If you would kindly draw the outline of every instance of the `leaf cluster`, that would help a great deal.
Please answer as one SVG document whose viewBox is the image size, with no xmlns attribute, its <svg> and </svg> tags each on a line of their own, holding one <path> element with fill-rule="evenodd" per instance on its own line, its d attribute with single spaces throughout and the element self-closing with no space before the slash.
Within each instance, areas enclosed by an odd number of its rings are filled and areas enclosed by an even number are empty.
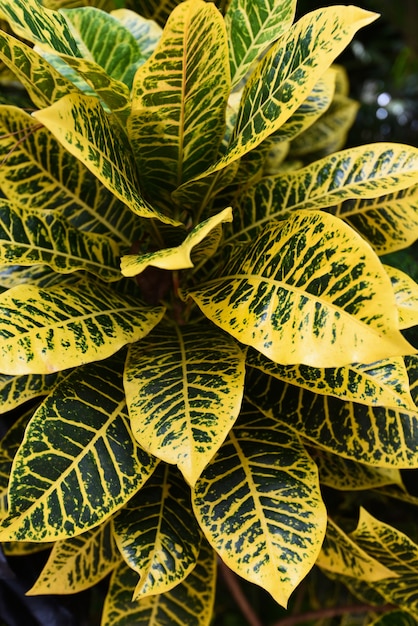
<svg viewBox="0 0 418 626">
<path fill-rule="evenodd" d="M 281 606 L 315 565 L 370 604 L 396 605 L 405 619 L 417 619 L 417 538 L 363 510 L 355 529 L 360 497 L 416 505 L 403 482 L 401 471 L 418 467 L 418 361 L 415 347 L 403 335 L 418 324 L 418 286 L 410 275 L 386 263 L 382 257 L 409 248 L 418 238 L 418 149 L 390 142 L 342 149 L 358 106 L 348 96 L 347 77 L 335 61 L 357 32 L 377 16 L 354 6 L 331 6 L 295 19 L 296 0 L 231 0 L 226 6 L 200 0 L 144 4 L 144 18 L 132 10 L 42 4 L 36 0 L 2 0 L 0 12 L 7 26 L 0 33 L 0 57 L 5 85 L 13 76 L 32 103 L 31 111 L 6 100 L 0 107 L 0 392 L 3 413 L 17 416 L 0 444 L 0 536 L 10 554 L 52 542 L 50 556 L 30 594 L 76 593 L 112 574 L 103 614 L 103 626 L 131 624 L 209 624 L 213 613 L 217 558 L 242 577 L 266 589 Z M 335 493 L 348 494 L 345 507 Z"/>
</svg>

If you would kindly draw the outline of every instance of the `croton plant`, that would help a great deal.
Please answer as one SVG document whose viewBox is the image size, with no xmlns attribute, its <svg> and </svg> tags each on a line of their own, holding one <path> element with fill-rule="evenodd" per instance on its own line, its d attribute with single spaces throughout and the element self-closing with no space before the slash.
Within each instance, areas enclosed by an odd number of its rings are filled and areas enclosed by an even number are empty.
<svg viewBox="0 0 418 626">
<path fill-rule="evenodd" d="M 315 565 L 371 605 L 397 606 L 397 625 L 418 619 L 418 535 L 407 519 L 392 513 L 418 501 L 405 487 L 403 470 L 418 468 L 418 361 L 413 329 L 418 323 L 418 288 L 413 276 L 388 261 L 386 255 L 408 249 L 418 237 L 418 149 L 406 145 L 379 143 L 343 149 L 358 106 L 349 96 L 346 74 L 336 60 L 358 31 L 378 16 L 355 6 L 331 6 L 295 19 L 296 0 L 156 1 L 80 7 L 66 1 L 0 0 L 0 50 L 2 87 L 0 114 L 0 394 L 4 425 L 10 425 L 0 444 L 0 537 L 7 555 L 50 549 L 46 564 L 29 594 L 77 593 L 111 575 L 102 618 L 103 626 L 208 625 L 213 615 L 217 563 L 221 561 L 239 576 L 265 589 L 282 606 Z M 366 503 L 378 499 L 388 517 L 376 516 Z"/>
</svg>

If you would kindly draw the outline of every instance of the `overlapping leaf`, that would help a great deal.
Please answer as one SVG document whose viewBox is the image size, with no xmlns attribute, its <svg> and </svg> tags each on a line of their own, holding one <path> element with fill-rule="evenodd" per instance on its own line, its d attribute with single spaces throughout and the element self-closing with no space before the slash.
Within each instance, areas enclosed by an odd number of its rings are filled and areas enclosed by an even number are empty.
<svg viewBox="0 0 418 626">
<path fill-rule="evenodd" d="M 138 340 L 148 333 L 160 320 L 164 312 L 163 307 L 149 307 L 134 298 L 120 295 L 103 284 L 82 282 L 73 285 L 40 289 L 32 285 L 18 285 L 0 295 L 0 335 L 2 339 L 0 354 L 0 372 L 8 374 L 47 374 L 86 363 L 107 358 L 129 342 Z"/>
<path fill-rule="evenodd" d="M 225 21 L 228 34 L 231 78 L 233 87 L 239 83 L 246 75 L 255 61 L 259 59 L 272 43 L 278 39 L 293 23 L 296 5 L 296 0 L 232 0 L 229 4 L 225 17 Z"/>
<path fill-rule="evenodd" d="M 113 538 L 110 521 L 105 523 L 76 537 L 55 542 L 45 565 L 35 583 L 27 593 L 29 595 L 60 594 L 78 593 L 93 586 L 99 582 L 115 569 L 121 558 Z"/>
<path fill-rule="evenodd" d="M 394 291 L 399 313 L 399 325 L 401 329 L 409 328 L 418 324 L 418 285 L 408 274 L 397 269 L 386 265 L 385 268 L 390 277 Z"/>
<path fill-rule="evenodd" d="M 14 376 L 0 375 L 0 414 L 5 413 L 17 407 L 25 402 L 44 395 L 48 394 L 54 387 L 65 375 L 62 371 L 53 374 L 41 375 Z"/>
<path fill-rule="evenodd" d="M 9 516 L 3 521 L 0 533 L 1 540 L 51 541 L 64 539 L 79 535 L 104 521 L 125 503 L 145 482 L 155 467 L 156 461 L 141 449 L 134 440 L 130 429 L 122 383 L 123 358 L 118 356 L 103 362 L 78 368 L 56 387 L 34 414 L 26 431 L 24 439 L 14 459 L 9 486 Z"/>
<path fill-rule="evenodd" d="M 291 593 L 312 567 L 318 555 L 325 532 L 326 522 L 326 512 L 320 493 L 316 466 L 306 452 L 298 437 L 283 424 L 273 420 L 264 418 L 250 412 L 245 412 L 243 420 L 236 425 L 223 445 L 197 482 L 193 492 L 193 505 L 196 516 L 207 538 L 221 558 L 231 569 L 246 579 L 263 587 L 282 605 L 286 606 Z"/>
<path fill-rule="evenodd" d="M 206 169 L 215 160 L 225 127 L 225 109 L 230 87 L 225 26 L 221 15 L 213 3 L 208 3 L 201 0 L 186 0 L 171 14 L 155 53 L 137 72 L 133 86 L 132 112 L 128 127 L 142 179 L 146 181 L 147 189 L 158 198 L 165 189 L 165 197 L 169 199 L 169 193 L 185 182 Z"/>
<path fill-rule="evenodd" d="M 327 529 L 324 542 L 320 553 L 316 563 L 321 568 L 338 574 L 351 576 L 357 579 L 372 583 L 387 578 L 396 578 L 396 574 L 386 567 L 378 560 L 369 555 L 366 551 L 362 550 L 333 520 L 329 518 L 327 524 Z"/>
<path fill-rule="evenodd" d="M 406 366 L 403 357 L 396 357 L 369 364 L 355 363 L 339 368 L 318 368 L 301 365 L 283 365 L 273 362 L 254 350 L 249 350 L 247 357 L 247 364 L 292 385 L 297 385 L 318 394 L 330 395 L 354 402 L 372 406 L 401 407 L 408 409 L 414 409 L 415 405 L 409 390 L 409 380 Z"/>
<path fill-rule="evenodd" d="M 80 270 L 89 272 L 108 282 L 116 281 L 121 278 L 119 267 L 120 248 L 111 238 L 80 231 L 69 224 L 65 218 L 61 217 L 54 211 L 49 211 L 19 207 L 4 200 L 0 200 L 0 265 L 19 265 L 23 266 L 40 265 L 47 265 L 57 272 L 62 273 L 69 273 Z"/>
<path fill-rule="evenodd" d="M 196 324 L 188 326 L 160 326 L 157 331 L 140 342 L 130 346 L 125 371 L 125 389 L 133 433 L 142 447 L 149 452 L 168 463 L 177 465 L 189 483 L 194 484 L 204 468 L 222 443 L 239 414 L 243 392 L 245 368 L 245 354 L 233 339 L 207 324 Z"/>
<path fill-rule="evenodd" d="M 147 19 L 136 13 L 127 9 L 118 9 L 111 12 L 111 15 L 117 19 L 131 34 L 135 39 L 141 54 L 140 64 L 146 60 L 154 51 L 161 37 L 162 29 L 155 21 Z"/>
<path fill-rule="evenodd" d="M 212 615 L 215 593 L 216 571 L 216 555 L 206 542 L 202 542 L 197 565 L 183 582 L 167 593 L 146 597 L 138 601 L 132 601 L 132 596 L 137 583 L 137 574 L 125 564 L 116 569 L 111 579 L 109 591 L 105 599 L 102 621 L 107 626 L 161 626 L 209 626 L 212 620 Z"/>
<path fill-rule="evenodd" d="M 208 237 L 212 231 L 223 223 L 232 221 L 232 209 L 229 207 L 201 223 L 196 226 L 179 246 L 145 254 L 146 255 L 125 255 L 121 260 L 121 271 L 124 276 L 135 276 L 150 266 L 173 270 L 190 268 L 194 266 L 191 256 L 194 248 Z"/>
<path fill-rule="evenodd" d="M 315 162 L 302 169 L 263 179 L 242 196 L 235 217 L 234 239 L 249 240 L 272 218 L 282 218 L 290 211 L 297 209 L 321 209 L 334 207 L 332 211 L 364 234 L 369 221 L 369 230 L 380 231 L 373 236 L 373 246 L 381 231 L 392 230 L 399 226 L 402 231 L 406 231 L 408 222 L 416 236 L 418 219 L 416 209 L 418 170 L 418 149 L 400 144 L 380 143 L 344 150 Z M 389 238 L 391 234 L 382 232 L 381 237 Z M 415 193 L 411 196 L 412 191 L 407 188 L 415 188 Z M 378 206 L 381 214 L 379 219 Z"/>
<path fill-rule="evenodd" d="M 112 118 L 105 113 L 100 103 L 96 98 L 77 94 L 67 96 L 51 106 L 33 114 L 36 119 L 45 125 L 70 154 L 78 158 L 103 184 L 110 191 L 123 202 L 135 213 L 146 218 L 154 218 L 167 223 L 174 223 L 171 219 L 149 205 L 140 195 L 137 189 L 136 175 L 131 157 L 131 152 L 123 136 L 112 122 Z"/>
<path fill-rule="evenodd" d="M 192 510 L 189 489 L 179 473 L 165 464 L 160 464 L 145 485 L 114 518 L 114 533 L 120 551 L 129 566 L 141 576 L 134 593 L 134 599 L 138 600 L 150 595 L 162 594 L 172 589 L 184 580 L 196 565 L 201 543 L 201 534 Z"/>
<path fill-rule="evenodd" d="M 403 611 L 392 610 L 376 618 L 369 626 L 416 626 L 416 620 L 409 614 Z"/>
<path fill-rule="evenodd" d="M 255 348 L 273 361 L 287 365 L 302 363 L 316 367 L 339 367 L 355 362 L 371 362 L 402 354 L 413 354 L 413 349 L 404 339 L 398 329 L 398 314 L 389 279 L 379 260 L 368 245 L 349 227 L 333 216 L 316 211 L 299 211 L 282 222 L 270 223 L 250 245 L 238 249 L 217 277 L 187 292 L 209 319 L 243 343 Z"/>
<path fill-rule="evenodd" d="M 288 425 L 301 435 L 323 448 L 351 460 L 373 466 L 399 469 L 406 468 L 415 468 L 418 460 L 417 440 L 418 436 L 418 411 L 381 407 L 370 407 L 356 403 L 346 402 L 330 396 L 321 396 L 285 383 L 261 373 L 256 374 L 254 369 L 247 377 L 248 398 L 264 413 Z"/>
</svg>

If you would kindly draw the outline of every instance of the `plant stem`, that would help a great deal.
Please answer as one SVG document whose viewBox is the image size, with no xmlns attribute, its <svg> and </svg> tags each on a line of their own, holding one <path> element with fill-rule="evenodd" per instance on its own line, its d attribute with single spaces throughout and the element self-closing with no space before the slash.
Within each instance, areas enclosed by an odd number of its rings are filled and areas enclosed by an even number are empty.
<svg viewBox="0 0 418 626">
<path fill-rule="evenodd" d="M 242 590 L 237 577 L 219 558 L 219 567 L 223 578 L 241 612 L 250 626 L 263 626 L 259 618 L 249 603 Z"/>
<path fill-rule="evenodd" d="M 347 614 L 373 612 L 380 613 L 385 612 L 394 608 L 394 605 L 385 605 L 376 607 L 368 605 L 346 605 L 348 606 L 333 607 L 321 609 L 314 611 L 302 613 L 298 615 L 293 615 L 277 621 L 273 626 L 294 626 L 303 622 L 336 617 Z"/>
</svg>

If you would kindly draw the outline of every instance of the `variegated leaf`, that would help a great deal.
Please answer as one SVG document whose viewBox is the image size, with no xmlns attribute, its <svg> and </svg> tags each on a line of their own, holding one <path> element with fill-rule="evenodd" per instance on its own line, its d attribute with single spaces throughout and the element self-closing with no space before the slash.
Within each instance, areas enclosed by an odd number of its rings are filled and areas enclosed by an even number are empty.
<svg viewBox="0 0 418 626">
<path fill-rule="evenodd" d="M 107 282 L 118 281 L 121 277 L 119 267 L 120 247 L 111 239 L 98 234 L 85 233 L 71 226 L 65 218 L 59 216 L 56 211 L 49 211 L 27 208 L 21 208 L 5 200 L 0 200 L 0 265 L 19 265 L 23 266 L 40 265 L 46 265 L 59 273 L 69 273 L 82 270 L 92 273 Z"/>
<path fill-rule="evenodd" d="M 177 5 L 181 3 L 184 0 L 160 0 L 156 3 L 155 0 L 141 0 L 141 15 L 142 15 L 155 21 L 161 26 L 165 25 L 170 15 Z M 218 2 L 215 4 L 219 4 Z"/>
<path fill-rule="evenodd" d="M 33 102 L 37 107 L 42 108 L 51 104 L 69 93 L 78 91 L 77 87 L 69 81 L 57 71 L 44 59 L 27 45 L 4 32 L 0 30 L 0 58 L 13 72 L 27 90 Z"/>
<path fill-rule="evenodd" d="M 111 12 L 111 15 L 117 19 L 131 34 L 136 40 L 141 55 L 140 64 L 149 58 L 156 48 L 161 37 L 162 31 L 161 27 L 153 20 L 147 19 L 128 9 L 118 9 Z"/>
<path fill-rule="evenodd" d="M 150 193 L 163 198 L 169 204 L 170 193 L 183 183 L 206 169 L 216 158 L 225 125 L 225 110 L 230 87 L 226 35 L 223 18 L 213 3 L 200 0 L 187 0 L 175 9 L 168 20 L 160 42 L 154 54 L 136 73 L 133 89 L 132 112 L 128 125 L 128 129 L 141 177 Z M 198 109 L 202 114 L 196 115 Z"/>
<path fill-rule="evenodd" d="M 67 96 L 48 108 L 36 112 L 32 115 L 52 132 L 56 138 L 69 152 L 80 160 L 103 184 L 110 191 L 123 202 L 135 213 L 143 217 L 157 219 L 166 223 L 175 223 L 168 216 L 164 216 L 145 201 L 140 195 L 137 189 L 136 175 L 129 147 L 122 134 L 112 122 L 112 118 L 107 115 L 96 98 L 77 94 Z"/>
<path fill-rule="evenodd" d="M 224 156 L 201 176 L 220 170 L 257 146 L 267 137 L 278 130 L 293 114 L 309 95 L 317 82 L 358 30 L 376 19 L 377 15 L 353 6 L 335 6 L 312 12 L 304 16 L 282 36 L 270 49 L 250 76 L 243 93 L 235 127 L 228 149 Z"/>
<path fill-rule="evenodd" d="M 197 565 L 184 581 L 166 593 L 146 597 L 138 601 L 132 601 L 132 596 L 136 587 L 138 577 L 136 573 L 124 563 L 116 569 L 111 579 L 109 591 L 105 601 L 102 618 L 102 625 L 111 626 L 174 626 L 207 626 L 211 625 L 215 594 L 216 572 L 216 556 L 214 552 L 206 542 L 202 542 Z"/>
<path fill-rule="evenodd" d="M 331 395 L 339 398 L 372 406 L 381 406 L 414 409 L 415 405 L 409 390 L 409 378 L 403 357 L 395 357 L 369 364 L 355 363 L 339 368 L 319 368 L 302 365 L 283 365 L 273 362 L 254 350 L 249 350 L 247 357 L 247 364 L 260 370 L 285 382 L 302 387 L 313 392 L 324 395 Z"/>
<path fill-rule="evenodd" d="M 274 41 L 278 39 L 293 23 L 296 5 L 296 0 L 232 0 L 229 4 L 225 17 L 225 21 L 228 34 L 231 77 L 233 87 L 239 83 L 247 74 L 254 62 L 258 60 Z"/>
<path fill-rule="evenodd" d="M 283 218 L 287 213 L 296 209 L 329 209 L 363 234 L 362 221 L 370 221 L 369 229 L 386 230 L 386 221 L 391 222 L 394 230 L 395 214 L 392 216 L 391 207 L 385 208 L 390 199 L 384 193 L 394 193 L 400 191 L 402 195 L 408 193 L 401 191 L 413 186 L 417 190 L 418 172 L 418 149 L 400 144 L 381 143 L 347 149 L 317 161 L 301 169 L 262 179 L 259 183 L 250 188 L 241 198 L 239 205 L 234 213 L 234 233 L 231 238 L 250 241 L 259 230 L 272 219 Z M 400 222 L 400 228 L 409 221 L 409 229 L 413 229 L 416 237 L 418 218 L 414 207 L 414 217 L 411 204 L 417 200 L 411 198 L 410 205 L 404 208 L 409 212 Z M 374 218 L 377 207 L 383 199 L 385 204 L 381 207 L 387 217 L 378 218 L 378 224 Z M 396 225 L 400 211 L 395 204 L 392 209 L 396 215 Z M 359 202 L 364 199 L 368 200 L 364 204 L 364 209 L 360 211 Z M 380 231 L 373 238 L 378 239 Z M 367 211 L 371 217 L 367 220 Z"/>
<path fill-rule="evenodd" d="M 378 560 L 371 556 L 360 547 L 334 522 L 329 518 L 327 524 L 327 529 L 324 542 L 316 563 L 320 568 L 343 575 L 347 575 L 368 582 L 375 582 L 387 578 L 396 578 L 396 574 L 386 567 Z"/>
<path fill-rule="evenodd" d="M 46 374 L 109 357 L 125 345 L 146 335 L 162 318 L 165 310 L 161 307 L 149 307 L 134 298 L 120 295 L 103 284 L 82 282 L 73 285 L 41 289 L 32 285 L 21 285 L 12 288 L 0 295 L 0 335 L 2 339 L 0 351 L 0 372 L 8 374 Z"/>
<path fill-rule="evenodd" d="M 91 231 L 112 236 L 114 240 L 122 242 L 127 246 L 138 236 L 141 228 L 138 218 L 125 205 L 114 197 L 103 185 L 81 162 L 62 147 L 48 130 L 40 126 L 32 117 L 16 107 L 0 106 L 0 159 L 2 163 L 0 170 L 0 187 L 5 196 L 21 206 L 28 206 L 32 209 L 52 210 L 68 219 L 72 225 L 84 231 Z M 36 193 L 34 193 L 34 180 L 36 180 Z"/>
<path fill-rule="evenodd" d="M 262 417 L 256 412 L 246 411 L 195 485 L 192 495 L 195 514 L 206 537 L 227 566 L 244 578 L 266 589 L 280 605 L 287 606 L 288 597 L 315 564 L 326 529 L 326 510 L 321 498 L 316 465 L 306 452 L 297 435 L 279 422 Z"/>
<path fill-rule="evenodd" d="M 416 621 L 413 616 L 403 611 L 399 610 L 392 610 L 376 618 L 369 626 L 416 626 Z"/>
<path fill-rule="evenodd" d="M 248 374 L 246 386 L 249 400 L 265 414 L 289 426 L 302 436 L 312 441 L 318 446 L 347 459 L 377 467 L 400 469 L 416 467 L 418 460 L 417 440 L 418 434 L 418 409 L 411 410 L 369 406 L 348 402 L 329 396 L 321 396 L 285 383 L 254 370 Z"/>
<path fill-rule="evenodd" d="M 59 382 L 63 379 L 65 373 L 59 372 L 54 374 L 40 375 L 10 376 L 0 374 L 0 413 L 2 414 L 16 408 L 25 402 L 43 395 L 47 395 L 55 386 Z"/>
<path fill-rule="evenodd" d="M 162 462 L 144 486 L 114 518 L 114 535 L 120 551 L 129 566 L 141 576 L 136 588 L 133 599 L 138 600 L 147 596 L 166 593 L 184 580 L 196 565 L 201 543 L 201 533 L 191 507 L 190 490 L 178 472 Z"/>
<path fill-rule="evenodd" d="M 14 459 L 9 486 L 9 516 L 3 520 L 0 531 L 0 540 L 55 541 L 76 536 L 103 522 L 130 499 L 149 477 L 157 461 L 145 453 L 134 441 L 129 424 L 122 382 L 123 357 L 118 355 L 106 361 L 77 368 L 46 399 L 34 414 L 26 430 L 24 439 Z"/>
<path fill-rule="evenodd" d="M 136 276 L 150 266 L 156 267 L 161 269 L 176 270 L 189 268 L 194 266 L 192 259 L 192 253 L 194 248 L 200 243 L 216 228 L 223 223 L 232 221 L 232 209 L 229 207 L 201 223 L 196 226 L 179 246 L 145 254 L 146 255 L 126 255 L 121 258 L 121 271 L 124 276 Z"/>
<path fill-rule="evenodd" d="M 204 468 L 220 446 L 239 414 L 244 386 L 245 364 L 245 353 L 232 338 L 206 323 L 187 326 L 163 326 L 143 340 L 129 347 L 125 373 L 125 389 L 133 433 L 141 446 L 150 453 L 167 462 L 178 466 L 188 483 L 194 484 Z"/>
<path fill-rule="evenodd" d="M 186 292 L 197 304 L 208 318 L 239 341 L 256 349 L 273 361 L 286 365 L 301 363 L 315 367 L 340 367 L 355 362 L 369 363 L 393 356 L 413 353 L 413 348 L 402 336 L 398 328 L 398 314 L 389 279 L 378 258 L 360 236 L 340 220 L 328 214 L 315 211 L 300 211 L 280 222 L 272 223 L 262 231 L 252 243 L 239 249 L 230 259 L 217 277 Z"/>
<path fill-rule="evenodd" d="M 357 528 L 350 536 L 356 543 L 372 557 L 376 559 L 398 576 L 375 582 L 371 586 L 391 604 L 395 605 L 411 614 L 414 618 L 418 620 L 418 601 L 416 592 L 418 585 L 418 545 L 412 541 L 409 537 L 392 526 L 378 520 L 368 513 L 365 509 L 361 508 L 360 517 Z"/>
<path fill-rule="evenodd" d="M 55 272 L 50 268 L 46 266 L 40 266 L 39 265 L 26 267 L 16 266 L 0 266 L 0 291 L 3 292 L 13 287 L 30 284 L 43 288 L 58 285 L 60 286 L 77 283 L 80 279 L 79 274 L 59 274 Z"/>
<path fill-rule="evenodd" d="M 404 329 L 418 325 L 418 284 L 407 274 L 398 269 L 385 265 L 385 269 L 390 277 L 395 296 L 399 314 L 399 328 Z"/>
<path fill-rule="evenodd" d="M 115 569 L 121 559 L 112 534 L 111 524 L 108 520 L 99 526 L 78 536 L 56 542 L 43 569 L 33 586 L 27 591 L 27 595 L 61 594 L 79 593 L 91 587 L 99 582 Z"/>
</svg>

